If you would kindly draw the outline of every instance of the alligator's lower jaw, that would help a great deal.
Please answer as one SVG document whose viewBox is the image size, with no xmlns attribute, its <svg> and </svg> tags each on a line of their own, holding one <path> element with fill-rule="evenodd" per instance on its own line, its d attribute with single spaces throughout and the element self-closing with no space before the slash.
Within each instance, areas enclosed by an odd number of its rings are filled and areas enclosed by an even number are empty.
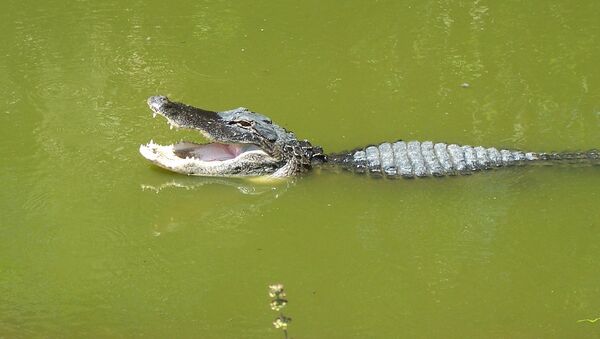
<svg viewBox="0 0 600 339">
<path fill-rule="evenodd" d="M 212 176 L 248 176 L 254 174 L 245 170 L 248 164 L 260 161 L 268 163 L 276 161 L 256 145 L 248 144 L 225 144 L 219 143 L 199 144 L 188 142 L 182 142 L 171 145 L 159 145 L 151 141 L 147 144 L 140 146 L 139 150 L 142 156 L 159 166 L 174 172 L 191 175 Z M 269 173 L 260 173 L 263 175 Z"/>
</svg>

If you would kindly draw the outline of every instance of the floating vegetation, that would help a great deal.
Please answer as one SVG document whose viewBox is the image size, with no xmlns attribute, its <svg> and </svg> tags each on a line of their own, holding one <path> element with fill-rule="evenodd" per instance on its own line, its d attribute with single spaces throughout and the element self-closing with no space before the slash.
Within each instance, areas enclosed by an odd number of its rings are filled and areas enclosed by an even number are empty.
<svg viewBox="0 0 600 339">
<path fill-rule="evenodd" d="M 593 319 L 585 319 L 577 320 L 577 323 L 587 322 L 592 323 L 594 323 L 600 320 L 600 317 Z"/>
<path fill-rule="evenodd" d="M 273 321 L 274 327 L 278 329 L 282 329 L 284 334 L 284 338 L 288 338 L 287 328 L 292 319 L 284 315 L 281 311 L 287 304 L 286 294 L 284 290 L 284 286 L 281 284 L 274 284 L 269 286 L 269 297 L 271 297 L 270 307 L 273 311 L 280 312 L 279 316 Z"/>
<path fill-rule="evenodd" d="M 287 329 L 289 322 L 291 322 L 291 318 L 281 315 L 275 319 L 273 323 L 274 327 L 279 329 L 279 328 L 284 330 L 284 332 L 287 332 Z M 286 334 L 286 339 L 287 337 L 287 333 Z"/>
</svg>

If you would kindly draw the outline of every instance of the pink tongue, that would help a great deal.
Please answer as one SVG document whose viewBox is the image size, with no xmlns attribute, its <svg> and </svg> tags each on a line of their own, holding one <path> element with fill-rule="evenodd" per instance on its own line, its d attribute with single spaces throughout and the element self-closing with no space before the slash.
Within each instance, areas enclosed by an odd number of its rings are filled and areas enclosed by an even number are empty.
<svg viewBox="0 0 600 339">
<path fill-rule="evenodd" d="M 201 145 L 187 142 L 182 142 L 174 145 L 174 151 L 176 155 L 183 158 L 192 157 L 205 161 L 221 161 L 235 158 L 237 156 L 241 153 L 240 145 L 232 144 L 226 144 L 214 143 Z"/>
</svg>

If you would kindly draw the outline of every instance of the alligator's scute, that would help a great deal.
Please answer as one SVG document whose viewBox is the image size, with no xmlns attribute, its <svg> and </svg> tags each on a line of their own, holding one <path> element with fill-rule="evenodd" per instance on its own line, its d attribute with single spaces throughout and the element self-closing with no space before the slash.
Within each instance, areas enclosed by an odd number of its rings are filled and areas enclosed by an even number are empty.
<svg viewBox="0 0 600 339">
<path fill-rule="evenodd" d="M 454 144 L 412 141 L 399 141 L 392 143 L 383 143 L 376 146 L 369 146 L 365 148 L 343 153 L 330 155 L 328 160 L 352 171 L 367 172 L 375 176 L 398 177 L 405 177 L 405 178 L 467 174 L 480 170 L 517 165 L 530 161 L 541 160 L 541 155 L 533 152 L 524 153 L 520 151 L 508 150 L 499 150 L 495 148 L 474 147 L 466 145 L 462 146 Z"/>
<path fill-rule="evenodd" d="M 321 148 L 306 140 L 298 140 L 293 133 L 275 124 L 267 117 L 244 108 L 220 112 L 208 111 L 172 101 L 162 95 L 148 98 L 148 104 L 154 113 L 164 116 L 172 127 L 197 130 L 213 142 L 206 144 L 186 142 L 164 146 L 151 142 L 140 146 L 140 153 L 149 160 L 162 167 L 182 174 L 206 176 L 255 176 L 286 177 L 307 171 L 314 167 L 326 164 L 343 168 L 354 172 L 393 178 L 398 177 L 410 178 L 467 174 L 487 169 L 505 167 L 534 162 L 570 162 L 600 164 L 600 153 L 596 150 L 571 153 L 548 153 L 526 152 L 488 147 L 413 141 L 386 142 L 350 151 L 326 155 Z"/>
</svg>

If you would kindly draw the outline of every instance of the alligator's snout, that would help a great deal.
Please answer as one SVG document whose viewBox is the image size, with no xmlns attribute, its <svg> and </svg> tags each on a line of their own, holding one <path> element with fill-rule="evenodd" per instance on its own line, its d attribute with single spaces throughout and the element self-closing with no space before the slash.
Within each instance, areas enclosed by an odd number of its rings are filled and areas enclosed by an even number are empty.
<svg viewBox="0 0 600 339">
<path fill-rule="evenodd" d="M 270 175 L 276 177 L 291 175 L 297 169 L 293 166 L 287 166 L 289 159 L 281 150 L 286 141 L 297 142 L 293 135 L 273 123 L 266 117 L 243 108 L 221 112 L 210 111 L 171 101 L 165 96 L 152 96 L 146 101 L 155 116 L 162 115 L 171 127 L 196 130 L 200 132 L 211 142 L 204 144 L 182 141 L 175 144 L 163 146 L 151 142 L 140 146 L 140 153 L 146 158 L 161 167 L 180 173 L 207 176 L 259 176 Z"/>
<path fill-rule="evenodd" d="M 155 112 L 159 112 L 161 110 L 162 106 L 168 102 L 168 98 L 165 96 L 151 96 L 147 101 L 147 103 L 151 109 Z"/>
</svg>

